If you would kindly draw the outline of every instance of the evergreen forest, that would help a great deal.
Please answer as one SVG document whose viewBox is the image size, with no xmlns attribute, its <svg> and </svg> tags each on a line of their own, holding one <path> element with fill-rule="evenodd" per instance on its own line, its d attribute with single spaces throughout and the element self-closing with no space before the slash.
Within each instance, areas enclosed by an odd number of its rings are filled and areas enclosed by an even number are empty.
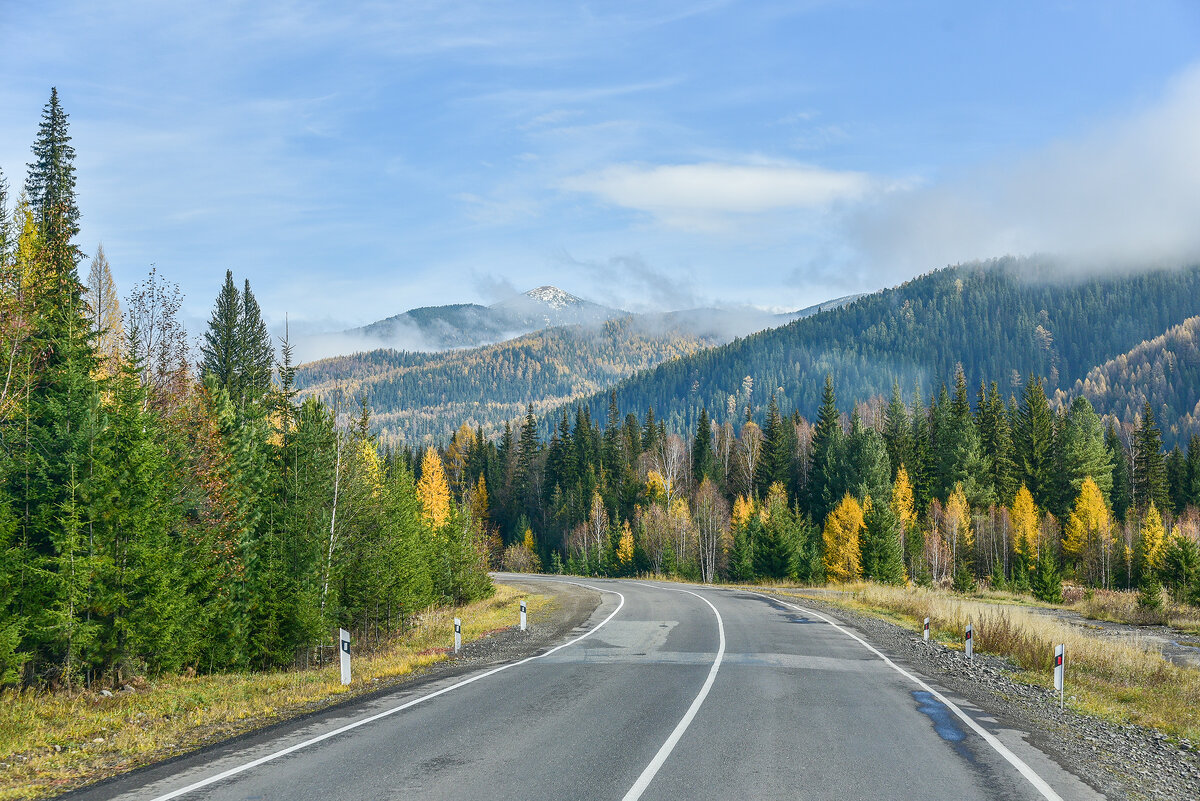
<svg viewBox="0 0 1200 801">
<path fill-rule="evenodd" d="M 338 626 L 353 630 L 359 643 L 375 643 L 403 629 L 418 609 L 483 597 L 492 590 L 484 561 L 484 523 L 473 506 L 456 503 L 435 455 L 421 468 L 419 482 L 407 464 L 379 451 L 367 405 L 333 409 L 312 398 L 298 401 L 290 345 L 283 341 L 279 360 L 251 287 L 227 274 L 204 335 L 199 365 L 191 363 L 179 289 L 153 271 L 121 299 L 101 246 L 89 258 L 77 242 L 80 216 L 68 116 L 53 90 L 42 116 L 23 190 L 17 191 L 0 175 L 0 340 L 4 377 L 0 387 L 0 685 L 71 686 L 146 673 L 261 669 L 319 662 Z"/>
</svg>

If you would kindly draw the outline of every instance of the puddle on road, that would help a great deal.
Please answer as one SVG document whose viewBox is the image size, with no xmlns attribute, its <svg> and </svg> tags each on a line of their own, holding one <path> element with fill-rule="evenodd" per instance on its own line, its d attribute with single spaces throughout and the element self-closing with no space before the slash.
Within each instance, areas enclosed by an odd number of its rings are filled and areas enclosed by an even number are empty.
<svg viewBox="0 0 1200 801">
<path fill-rule="evenodd" d="M 912 695 L 918 703 L 918 711 L 930 718 L 933 724 L 935 732 L 944 740 L 951 743 L 960 743 L 965 739 L 966 735 L 949 709 L 930 693 L 926 691 L 913 691 Z"/>
</svg>

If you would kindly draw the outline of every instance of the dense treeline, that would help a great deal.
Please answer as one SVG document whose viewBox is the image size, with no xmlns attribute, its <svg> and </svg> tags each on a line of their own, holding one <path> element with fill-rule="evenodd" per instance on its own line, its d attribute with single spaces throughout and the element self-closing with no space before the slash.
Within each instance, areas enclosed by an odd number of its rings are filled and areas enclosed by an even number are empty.
<svg viewBox="0 0 1200 801">
<path fill-rule="evenodd" d="M 1072 396 L 1081 395 L 1088 398 L 1099 411 L 1122 421 L 1131 421 L 1147 403 L 1156 411 L 1163 426 L 1165 439 L 1175 443 L 1185 442 L 1192 434 L 1200 433 L 1200 317 L 1191 317 L 1161 335 L 1139 344 L 1129 351 L 1093 368 L 1068 391 L 1059 390 L 1055 396 L 1060 404 Z"/>
<path fill-rule="evenodd" d="M 1070 389 L 1092 369 L 1200 313 L 1200 267 L 1098 277 L 1053 283 L 1037 277 L 1054 273 L 1053 263 L 1007 258 L 983 264 L 942 269 L 835 309 L 663 364 L 617 386 L 618 403 L 622 409 L 653 409 L 675 430 L 693 429 L 702 408 L 739 414 L 749 406 L 754 419 L 763 420 L 771 395 L 782 405 L 812 417 L 820 405 L 822 377 L 831 373 L 838 397 L 859 399 L 887 393 L 895 382 L 906 388 L 919 385 L 926 397 L 961 364 L 970 385 L 995 380 L 1007 392 L 1017 389 L 1022 375 L 1042 375 L 1048 393 Z M 1179 384 L 1191 393 L 1154 412 L 1170 423 L 1194 411 L 1198 387 Z M 604 414 L 609 394 L 604 391 L 587 400 L 588 411 L 594 418 Z M 1178 434 L 1186 440 L 1195 431 Z"/>
<path fill-rule="evenodd" d="M 620 317 L 589 326 L 560 326 L 479 348 L 438 353 L 417 353 L 383 350 L 326 359 L 299 366 L 296 381 L 304 396 L 313 395 L 332 402 L 341 397 L 365 397 L 375 412 L 373 428 L 384 443 L 430 443 L 444 441 L 460 423 L 482 427 L 488 435 L 496 433 L 505 421 L 520 417 L 530 402 L 539 414 L 599 391 L 636 372 L 701 349 L 714 341 L 673 326 L 650 327 L 630 317 Z"/>
<path fill-rule="evenodd" d="M 1110 422 L 1107 426 L 1085 397 L 1055 411 L 1040 378 L 1030 377 L 1007 399 L 994 381 L 971 391 L 962 368 L 926 403 L 917 392 L 907 403 L 896 385 L 890 400 L 855 405 L 848 419 L 838 410 L 833 382 L 827 376 L 815 422 L 786 410 L 771 396 L 763 426 L 742 415 L 711 420 L 705 408 L 686 439 L 648 411 L 644 419 L 619 414 L 614 392 L 603 429 L 584 405 L 560 416 L 546 441 L 531 411 L 517 432 L 509 426 L 497 444 L 464 425 L 450 442 L 443 455 L 457 486 L 485 493 L 505 541 L 493 543 L 493 556 L 512 567 L 611 575 L 664 571 L 704 581 L 785 578 L 814 582 L 868 578 L 891 582 L 946 583 L 965 590 L 981 579 L 1055 598 L 1064 574 L 1091 585 L 1120 588 L 1164 583 L 1182 598 L 1200 595 L 1200 436 L 1166 457 L 1154 411 L 1146 405 L 1128 436 Z"/>
<path fill-rule="evenodd" d="M 0 175 L 0 343 L 5 377 L 0 385 L 0 685 L 46 683 L 56 687 L 150 670 L 268 668 L 306 660 L 330 638 L 331 627 L 346 626 L 370 642 L 400 629 L 412 613 L 432 603 L 476 598 L 490 591 L 481 546 L 485 521 L 454 505 L 432 462 L 418 483 L 404 462 L 379 457 L 365 403 L 349 426 L 314 398 L 298 404 L 288 344 L 279 363 L 248 281 L 239 289 L 228 272 L 207 329 L 199 371 L 191 368 L 178 288 L 152 273 L 127 296 L 123 311 L 102 249 L 96 249 L 86 287 L 80 280 L 74 157 L 65 114 L 54 91 L 45 109 L 23 193 L 12 200 Z"/>
</svg>

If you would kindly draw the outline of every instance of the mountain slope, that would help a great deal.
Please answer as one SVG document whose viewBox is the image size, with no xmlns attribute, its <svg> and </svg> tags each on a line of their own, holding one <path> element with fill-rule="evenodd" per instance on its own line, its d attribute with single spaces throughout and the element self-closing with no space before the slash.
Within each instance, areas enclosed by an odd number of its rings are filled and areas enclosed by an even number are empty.
<svg viewBox="0 0 1200 801">
<path fill-rule="evenodd" d="M 1200 317 L 1191 317 L 1157 337 L 1141 342 L 1130 350 L 1095 367 L 1066 391 L 1060 390 L 1055 397 L 1060 402 L 1079 394 L 1088 398 L 1100 413 L 1112 415 L 1123 421 L 1132 421 L 1148 400 L 1163 426 L 1165 441 L 1186 441 L 1191 434 L 1200 433 Z"/>
<path fill-rule="evenodd" d="M 951 377 L 956 364 L 962 363 L 972 387 L 982 380 L 1000 380 L 1006 393 L 1029 372 L 1049 377 L 1048 391 L 1069 387 L 1094 367 L 1200 312 L 1200 267 L 1054 284 L 1026 277 L 1053 274 L 1053 264 L 1005 258 L 985 264 L 947 268 L 916 278 L 898 287 L 859 298 L 848 305 L 672 362 L 626 380 L 616 390 L 622 411 L 653 409 L 674 428 L 692 427 L 702 405 L 720 417 L 740 418 L 747 403 L 760 416 L 773 392 L 784 407 L 811 417 L 818 406 L 824 374 L 831 373 L 841 403 L 888 393 L 897 380 L 908 395 L 917 384 L 925 394 Z M 608 395 L 597 395 L 587 401 L 592 414 L 603 420 Z M 744 389 L 747 377 L 753 389 L 748 398 Z"/>
<path fill-rule="evenodd" d="M 422 442 L 441 441 L 464 422 L 493 432 L 507 420 L 524 415 L 528 403 L 539 413 L 599 391 L 638 371 L 695 352 L 713 342 L 676 329 L 647 328 L 634 317 L 623 317 L 592 326 L 559 326 L 480 348 L 434 353 L 413 353 L 384 350 L 327 359 L 299 366 L 296 381 L 303 395 L 316 394 L 330 401 L 365 396 L 372 408 L 374 426 L 384 441 Z"/>
</svg>

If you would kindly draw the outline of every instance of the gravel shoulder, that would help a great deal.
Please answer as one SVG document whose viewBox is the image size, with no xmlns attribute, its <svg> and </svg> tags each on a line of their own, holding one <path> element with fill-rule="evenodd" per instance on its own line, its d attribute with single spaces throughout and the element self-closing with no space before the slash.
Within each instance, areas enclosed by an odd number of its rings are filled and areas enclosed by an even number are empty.
<svg viewBox="0 0 1200 801">
<path fill-rule="evenodd" d="M 936 643 L 925 644 L 918 635 L 894 623 L 804 595 L 799 602 L 851 626 L 891 658 L 967 700 L 1008 727 L 1028 732 L 1030 742 L 1103 795 L 1112 799 L 1161 799 L 1165 801 L 1200 798 L 1200 758 L 1195 745 L 1187 741 L 1172 742 L 1161 732 L 1133 725 L 1113 723 L 1065 709 L 1060 711 L 1052 691 L 1013 680 L 1017 667 L 1007 660 L 980 653 L 969 661 L 963 653 Z M 797 602 L 797 596 L 768 592 L 783 600 Z"/>
</svg>

